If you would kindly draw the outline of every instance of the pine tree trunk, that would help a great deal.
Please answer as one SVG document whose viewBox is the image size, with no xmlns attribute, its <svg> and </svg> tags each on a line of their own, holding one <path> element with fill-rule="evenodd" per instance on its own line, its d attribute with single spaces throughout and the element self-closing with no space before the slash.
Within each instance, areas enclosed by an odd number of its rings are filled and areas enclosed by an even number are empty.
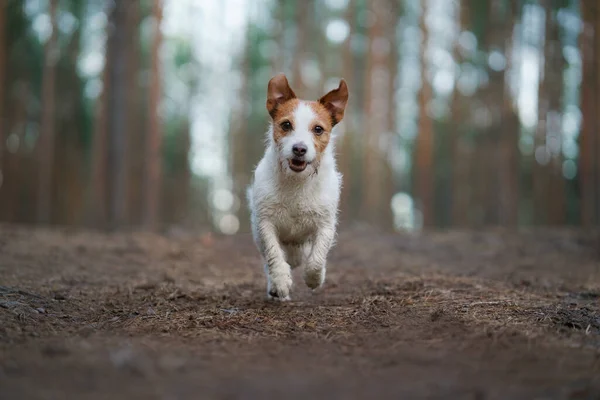
<svg viewBox="0 0 600 400">
<path fill-rule="evenodd" d="M 127 10 L 126 23 L 127 35 L 127 65 L 126 69 L 127 91 L 126 99 L 128 115 L 126 132 L 128 148 L 126 165 L 128 186 L 127 195 L 128 222 L 132 225 L 141 224 L 141 209 L 139 205 L 143 203 L 142 184 L 144 158 L 143 153 L 136 150 L 144 143 L 143 123 L 145 104 L 140 87 L 139 78 L 141 67 L 140 27 L 141 19 L 140 0 L 129 0 Z"/>
<path fill-rule="evenodd" d="M 398 17 L 401 12 L 401 5 L 395 0 L 388 0 L 387 3 L 389 8 L 386 26 L 386 35 L 389 39 L 390 51 L 387 59 L 388 81 L 388 90 L 386 99 L 388 106 L 385 124 L 387 137 L 385 142 L 387 150 L 386 157 L 383 158 L 383 182 L 384 182 L 382 203 L 380 207 L 380 224 L 385 229 L 394 230 L 394 216 L 391 206 L 391 200 L 395 193 L 399 190 L 400 186 L 396 179 L 396 173 L 393 168 L 392 159 L 398 156 L 392 150 L 396 144 L 396 123 L 397 117 L 396 100 L 396 79 L 398 75 L 399 47 L 396 32 L 399 21 Z"/>
<path fill-rule="evenodd" d="M 107 127 L 108 101 L 108 92 L 110 84 L 109 66 L 113 58 L 111 42 L 107 42 L 105 54 L 105 66 L 102 76 L 103 88 L 97 101 L 95 107 L 92 147 L 92 160 L 91 183 L 89 189 L 87 217 L 87 223 L 94 227 L 105 226 L 108 214 L 107 203 L 108 197 L 107 182 L 107 169 L 108 131 Z"/>
<path fill-rule="evenodd" d="M 352 172 L 353 152 L 353 136 L 355 128 L 353 125 L 353 118 L 358 111 L 356 107 L 356 99 L 351 99 L 348 104 L 344 123 L 342 125 L 344 129 L 338 142 L 339 150 L 339 165 L 343 180 L 340 204 L 342 220 L 347 221 L 351 221 L 354 216 L 351 211 L 351 192 L 353 188 L 353 176 Z M 353 57 L 350 38 L 355 29 L 355 0 L 349 0 L 346 12 L 345 18 L 349 26 L 350 33 L 347 38 L 343 46 L 342 55 L 343 64 L 342 69 L 343 76 L 351 89 L 357 81 L 354 79 L 353 62 Z"/>
<path fill-rule="evenodd" d="M 366 137 L 365 152 L 363 168 L 363 195 L 362 214 L 368 223 L 381 224 L 381 212 L 383 207 L 389 207 L 389 201 L 385 201 L 385 191 L 386 179 L 384 165 L 386 161 L 385 154 L 382 150 L 382 140 L 388 140 L 385 136 L 389 130 L 388 124 L 390 108 L 388 91 L 392 90 L 390 83 L 389 59 L 391 45 L 388 40 L 386 28 L 390 16 L 387 2 L 380 0 L 368 3 L 373 20 L 369 29 L 369 52 L 367 58 L 367 63 L 365 87 L 365 125 L 363 133 Z"/>
<path fill-rule="evenodd" d="M 162 34 L 160 28 L 162 20 L 163 8 L 163 0 L 154 0 L 153 10 L 154 18 L 151 60 L 151 75 L 149 101 L 149 109 L 148 132 L 145 151 L 145 169 L 146 173 L 144 191 L 145 197 L 144 224 L 149 228 L 156 228 L 159 221 L 159 207 L 162 155 L 161 151 L 162 141 L 162 122 L 159 111 L 162 89 L 161 81 L 162 75 L 160 56 L 160 50 L 162 42 Z"/>
<path fill-rule="evenodd" d="M 562 121 L 563 77 L 565 61 L 562 52 L 562 44 L 560 40 L 560 27 L 552 1 L 546 0 L 545 6 L 546 16 L 546 41 L 544 51 L 545 61 L 543 78 L 546 82 L 547 99 L 539 99 L 546 107 L 545 114 L 539 114 L 540 120 L 544 120 L 543 128 L 545 129 L 546 145 L 549 151 L 550 158 L 547 170 L 548 176 L 548 186 L 546 190 L 547 212 L 546 219 L 549 224 L 556 225 L 563 225 L 566 221 L 566 199 L 565 184 L 562 171 L 563 158 L 562 153 Z"/>
<path fill-rule="evenodd" d="M 1 190 L 4 180 L 5 171 L 3 169 L 3 160 L 5 143 L 7 135 L 6 132 L 7 123 L 4 104 L 7 91 L 8 88 L 6 76 L 7 54 L 7 47 L 8 43 L 7 38 L 7 20 L 6 16 L 7 2 L 0 2 L 0 190 Z"/>
<path fill-rule="evenodd" d="M 450 144 L 451 151 L 452 179 L 451 199 L 452 209 L 452 224 L 456 227 L 464 227 L 468 225 L 468 216 L 469 194 L 470 187 L 469 180 L 469 165 L 470 153 L 466 141 L 464 137 L 466 116 L 465 109 L 468 98 L 462 96 L 456 84 L 452 96 L 451 110 L 452 122 Z M 459 33 L 469 29 L 469 6 L 467 0 L 460 0 L 458 4 L 459 10 Z M 463 61 L 461 54 L 459 41 L 456 39 L 454 49 L 454 56 L 457 63 L 462 63 Z"/>
<path fill-rule="evenodd" d="M 240 201 L 240 204 L 244 203 L 246 192 L 246 188 L 250 181 L 250 172 L 252 169 L 252 163 L 248 158 L 248 152 L 250 148 L 251 134 L 248 130 L 247 118 L 250 114 L 250 88 L 252 77 L 252 72 L 250 68 L 250 62 L 251 52 L 253 49 L 249 34 L 241 67 L 242 79 L 241 87 L 237 96 L 238 101 L 236 109 L 232 112 L 233 118 L 231 122 L 230 139 L 230 148 L 232 177 L 235 194 Z M 240 231 L 245 232 L 249 232 L 250 227 L 249 222 L 249 214 L 246 207 L 240 207 L 238 212 L 239 226 Z"/>
<path fill-rule="evenodd" d="M 302 66 L 305 60 L 307 47 L 307 37 L 309 33 L 308 26 L 309 11 L 314 7 L 314 0 L 305 0 L 296 2 L 296 43 L 292 67 L 292 85 L 296 94 L 301 98 L 306 97 L 307 95 L 307 88 L 302 78 Z"/>
<path fill-rule="evenodd" d="M 58 30 L 56 21 L 57 7 L 58 0 L 50 0 L 50 7 L 49 12 L 52 31 L 45 48 L 42 88 L 42 112 L 40 137 L 38 145 L 39 163 L 38 202 L 37 216 L 40 223 L 51 223 L 51 204 L 53 183 L 55 141 L 55 97 L 56 67 L 59 55 L 58 42 Z"/>
<path fill-rule="evenodd" d="M 598 73 L 597 68 L 597 60 L 598 54 L 595 47 L 600 33 L 596 23 L 596 7 L 590 3 L 582 2 L 582 12 L 584 25 L 580 40 L 583 68 L 582 75 L 581 92 L 582 114 L 583 112 L 580 146 L 579 182 L 581 201 L 581 223 L 585 226 L 594 226 L 597 222 L 596 208 L 597 194 L 595 186 L 596 139 L 598 126 L 597 122 L 598 96 L 596 89 Z"/>
<path fill-rule="evenodd" d="M 428 8 L 427 5 L 427 0 L 422 0 L 422 8 L 420 20 L 420 27 L 423 40 L 421 48 L 421 78 L 422 84 L 419 96 L 419 128 L 415 145 L 415 159 L 414 166 L 416 174 L 414 182 L 415 188 L 414 192 L 418 207 L 421 211 L 423 220 L 423 227 L 430 227 L 435 224 L 434 207 L 434 191 L 433 158 L 434 140 L 432 120 L 429 118 L 427 110 L 432 94 L 432 89 L 427 77 L 427 63 L 425 55 L 428 42 L 428 29 L 425 21 Z"/>
<path fill-rule="evenodd" d="M 520 121 L 512 97 L 508 83 L 508 73 L 514 69 L 513 50 L 514 41 L 513 36 L 514 26 L 521 13 L 520 2 L 516 0 L 510 0 L 509 5 L 510 9 L 507 15 L 510 19 L 510 23 L 505 23 L 505 56 L 507 60 L 503 79 L 504 85 L 502 118 L 500 130 L 501 136 L 501 143 L 500 148 L 502 164 L 500 171 L 500 184 L 502 189 L 500 199 L 499 222 L 502 226 L 514 227 L 518 225 L 519 179 L 519 150 L 518 146 L 520 127 Z"/>
</svg>

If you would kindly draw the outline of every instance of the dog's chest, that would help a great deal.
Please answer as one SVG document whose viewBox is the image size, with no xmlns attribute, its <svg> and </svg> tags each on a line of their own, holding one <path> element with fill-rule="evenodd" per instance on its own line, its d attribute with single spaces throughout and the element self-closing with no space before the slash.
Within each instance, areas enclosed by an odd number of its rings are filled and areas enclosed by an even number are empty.
<svg viewBox="0 0 600 400">
<path fill-rule="evenodd" d="M 319 225 L 323 220 L 326 213 L 323 205 L 315 200 L 287 198 L 279 198 L 273 210 L 274 210 L 273 216 L 274 222 L 282 242 L 303 242 L 307 240 L 317 232 Z"/>
</svg>

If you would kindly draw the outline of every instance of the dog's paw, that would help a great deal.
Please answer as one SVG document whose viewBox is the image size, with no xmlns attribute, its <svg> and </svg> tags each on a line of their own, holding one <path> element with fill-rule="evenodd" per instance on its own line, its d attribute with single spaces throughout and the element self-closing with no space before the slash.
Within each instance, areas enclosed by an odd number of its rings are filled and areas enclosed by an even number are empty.
<svg viewBox="0 0 600 400">
<path fill-rule="evenodd" d="M 304 272 L 304 279 L 305 283 L 310 289 L 315 290 L 322 286 L 324 282 L 325 278 L 326 272 L 325 268 L 307 268 Z"/>
<path fill-rule="evenodd" d="M 291 288 L 293 283 L 290 269 L 288 266 L 287 271 L 276 274 L 271 274 L 268 291 L 268 298 L 274 300 L 284 301 L 288 301 L 291 299 L 290 296 Z"/>
</svg>

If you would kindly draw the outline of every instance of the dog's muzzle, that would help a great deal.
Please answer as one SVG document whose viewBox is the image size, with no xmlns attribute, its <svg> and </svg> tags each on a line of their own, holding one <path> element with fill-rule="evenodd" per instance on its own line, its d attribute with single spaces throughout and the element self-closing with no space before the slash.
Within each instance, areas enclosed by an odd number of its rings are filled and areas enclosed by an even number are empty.
<svg viewBox="0 0 600 400">
<path fill-rule="evenodd" d="M 299 157 L 293 157 L 295 158 L 288 159 L 288 164 L 290 169 L 293 171 L 298 173 L 304 171 L 307 167 L 309 163 L 303 158 Z"/>
</svg>

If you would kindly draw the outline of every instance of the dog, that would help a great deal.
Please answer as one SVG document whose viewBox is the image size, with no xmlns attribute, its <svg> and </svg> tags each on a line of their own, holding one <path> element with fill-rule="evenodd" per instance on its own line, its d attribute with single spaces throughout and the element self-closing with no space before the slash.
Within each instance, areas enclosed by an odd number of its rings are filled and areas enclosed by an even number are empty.
<svg viewBox="0 0 600 400">
<path fill-rule="evenodd" d="M 267 279 L 267 299 L 289 301 L 292 285 L 292 269 L 302 267 L 305 284 L 314 291 L 322 286 L 325 280 L 327 256 L 335 241 L 342 176 L 337 169 L 334 153 L 334 128 L 343 119 L 348 97 L 347 83 L 341 78 L 338 88 L 330 91 L 315 102 L 298 99 L 283 73 L 271 78 L 268 84 L 266 107 L 271 119 L 269 126 L 265 153 L 255 169 L 252 181 L 247 190 L 247 194 L 253 238 L 262 258 Z"/>
</svg>

